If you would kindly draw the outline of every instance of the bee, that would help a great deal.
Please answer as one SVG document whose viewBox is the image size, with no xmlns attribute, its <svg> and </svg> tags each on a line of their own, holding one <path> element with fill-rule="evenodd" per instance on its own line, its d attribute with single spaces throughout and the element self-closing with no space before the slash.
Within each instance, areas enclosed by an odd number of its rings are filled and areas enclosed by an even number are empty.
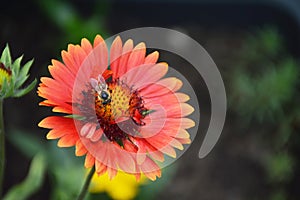
<svg viewBox="0 0 300 200">
<path fill-rule="evenodd" d="M 106 104 L 110 102 L 111 100 L 111 95 L 108 89 L 108 86 L 104 78 L 100 75 L 99 74 L 98 79 L 91 78 L 90 81 L 90 83 L 93 89 L 97 92 L 99 100 L 101 100 L 103 104 Z"/>
</svg>

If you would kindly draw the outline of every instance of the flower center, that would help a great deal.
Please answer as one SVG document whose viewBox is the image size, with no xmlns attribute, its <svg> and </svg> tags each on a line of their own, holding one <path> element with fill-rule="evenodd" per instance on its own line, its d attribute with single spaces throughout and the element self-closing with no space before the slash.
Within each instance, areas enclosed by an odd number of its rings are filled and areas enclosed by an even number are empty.
<svg viewBox="0 0 300 200">
<path fill-rule="evenodd" d="M 130 107 L 129 102 L 131 97 L 131 93 L 129 88 L 125 85 L 123 84 L 119 84 L 118 82 L 115 82 L 107 84 L 107 88 L 106 90 L 98 91 L 95 90 L 95 108 L 97 117 L 103 119 L 101 120 L 112 124 L 129 117 L 129 109 Z"/>
<path fill-rule="evenodd" d="M 146 124 L 142 121 L 148 113 L 149 115 L 148 109 L 144 107 L 143 98 L 139 95 L 138 91 L 134 90 L 125 83 L 119 79 L 107 81 L 105 81 L 103 77 L 99 76 L 97 80 L 91 78 L 90 83 L 92 87 L 92 93 L 94 100 L 95 111 L 99 129 L 101 127 L 106 137 L 111 141 L 115 141 L 121 144 L 124 139 L 129 139 L 128 136 L 131 135 L 135 135 L 139 134 L 140 127 Z"/>
<path fill-rule="evenodd" d="M 4 82 L 4 81 L 9 82 L 10 82 L 11 76 L 11 70 L 7 69 L 2 62 L 1 64 L 0 62 L 0 89 L 1 89 Z"/>
</svg>

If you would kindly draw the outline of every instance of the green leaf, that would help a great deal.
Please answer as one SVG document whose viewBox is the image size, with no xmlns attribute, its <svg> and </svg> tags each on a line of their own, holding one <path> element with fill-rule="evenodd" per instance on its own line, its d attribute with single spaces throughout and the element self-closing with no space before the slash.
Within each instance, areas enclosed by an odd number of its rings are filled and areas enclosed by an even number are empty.
<svg viewBox="0 0 300 200">
<path fill-rule="evenodd" d="M 72 114 L 74 115 L 67 115 L 63 117 L 79 120 L 83 120 L 86 118 L 84 116 L 78 115 Z"/>
<path fill-rule="evenodd" d="M 29 73 L 30 68 L 33 63 L 34 60 L 33 59 L 29 61 L 28 61 L 21 69 L 18 77 L 20 81 L 21 82 L 17 84 L 16 87 L 17 88 L 21 86 L 25 81 L 23 82 L 21 81 L 25 79 L 26 81 L 26 76 L 28 76 L 28 71 Z"/>
<path fill-rule="evenodd" d="M 22 86 L 29 77 L 29 75 L 24 76 L 26 77 L 18 77 L 15 83 L 15 87 L 18 88 Z"/>
<path fill-rule="evenodd" d="M 9 85 L 7 79 L 5 78 L 2 84 L 1 97 L 0 98 L 5 98 L 11 95 L 12 94 L 11 90 L 9 93 L 9 88 L 10 90 Z"/>
<path fill-rule="evenodd" d="M 141 113 L 144 117 L 156 111 L 157 110 L 143 110 L 145 111 L 141 111 L 143 112 Z"/>
<path fill-rule="evenodd" d="M 32 160 L 28 175 L 27 176 L 24 181 L 10 189 L 6 195 L 5 194 L 4 200 L 17 200 L 15 199 L 21 200 L 25 200 L 37 191 L 38 191 L 41 186 L 43 182 L 46 169 L 46 160 L 44 154 L 40 153 L 39 153 Z"/>
<path fill-rule="evenodd" d="M 20 97 L 28 93 L 29 92 L 33 89 L 34 89 L 35 86 L 37 82 L 36 78 L 33 82 L 23 89 L 15 91 L 13 95 L 13 97 Z"/>
<path fill-rule="evenodd" d="M 12 65 L 12 71 L 15 71 L 17 76 L 18 74 L 20 69 L 22 58 L 23 60 L 23 55 L 21 56 L 15 60 L 13 64 Z"/>
<path fill-rule="evenodd" d="M 1 60 L 0 58 L 1 62 L 6 66 L 4 67 L 11 68 L 11 64 L 12 60 L 11 62 L 11 57 L 9 48 L 8 43 L 2 53 Z"/>
</svg>

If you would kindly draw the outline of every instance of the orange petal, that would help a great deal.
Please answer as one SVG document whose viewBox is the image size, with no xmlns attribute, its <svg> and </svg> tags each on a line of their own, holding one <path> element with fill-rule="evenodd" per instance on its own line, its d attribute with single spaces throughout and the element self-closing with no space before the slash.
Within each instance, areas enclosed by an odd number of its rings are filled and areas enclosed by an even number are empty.
<svg viewBox="0 0 300 200">
<path fill-rule="evenodd" d="M 157 84 L 161 85 L 165 87 L 174 92 L 178 90 L 182 85 L 182 81 L 177 78 L 173 77 L 167 77 L 169 78 L 165 78 L 157 82 Z"/>
<path fill-rule="evenodd" d="M 146 51 L 146 48 L 145 43 L 141 42 L 133 49 L 129 57 L 127 65 L 127 71 L 128 71 L 134 67 L 136 67 L 144 63 Z"/>
<path fill-rule="evenodd" d="M 153 181 L 156 180 L 156 177 L 161 177 L 161 171 L 158 165 L 152 160 L 148 157 L 147 157 L 144 163 L 141 165 L 141 169 L 142 171 L 145 175 L 147 177 L 151 180 Z"/>
<path fill-rule="evenodd" d="M 65 113 L 68 114 L 72 114 L 72 106 L 70 104 L 66 104 L 62 103 L 62 106 L 55 106 L 52 111 L 55 112 Z"/>
<path fill-rule="evenodd" d="M 52 88 L 46 87 L 42 88 L 40 88 L 40 91 L 39 96 L 40 96 L 57 105 L 61 105 L 59 104 L 66 102 L 70 102 L 71 100 L 69 96 L 61 95 L 59 94 L 64 91 L 63 90 L 59 90 L 61 91 Z M 67 94 L 67 91 L 66 92 Z"/>
<path fill-rule="evenodd" d="M 130 55 L 133 48 L 133 41 L 130 39 L 126 41 L 123 47 L 122 54 L 122 55 L 119 61 L 119 65 L 118 70 L 116 74 L 116 77 L 120 77 L 121 76 L 125 73 L 127 72 L 127 63 Z"/>
<path fill-rule="evenodd" d="M 80 140 L 77 140 L 75 150 L 75 155 L 78 156 L 82 156 L 86 154 L 87 152 L 87 150 Z"/>
<path fill-rule="evenodd" d="M 166 123 L 171 123 L 173 127 L 174 126 L 175 126 L 179 124 L 180 125 L 182 129 L 187 129 L 191 128 L 195 126 L 195 122 L 192 120 L 188 118 L 168 118 L 167 120 L 166 118 Z"/>
<path fill-rule="evenodd" d="M 92 123 L 87 123 L 81 128 L 80 133 L 80 134 L 82 137 L 91 138 L 94 134 L 96 130 L 96 124 Z"/>
<path fill-rule="evenodd" d="M 135 166 L 135 161 L 132 156 L 132 155 L 126 152 L 127 153 L 123 152 L 119 152 L 119 154 L 120 155 L 116 156 L 116 161 L 117 159 L 118 166 L 121 170 L 126 172 L 128 173 L 132 173 L 136 171 Z"/>
<path fill-rule="evenodd" d="M 49 116 L 41 121 L 38 125 L 39 127 L 48 128 L 58 128 L 60 127 L 66 129 L 69 127 L 66 125 L 72 125 L 73 128 L 74 126 L 74 124 L 73 119 L 69 118 L 62 117 L 58 116 Z M 67 128 L 64 128 L 65 127 Z"/>
<path fill-rule="evenodd" d="M 180 103 L 179 105 L 169 106 L 171 107 L 166 107 L 167 117 L 174 118 L 180 117 L 184 117 L 189 115 L 194 112 L 194 108 L 190 105 L 186 103 Z"/>
<path fill-rule="evenodd" d="M 59 81 L 65 84 L 69 87 L 72 88 L 76 74 L 76 72 L 73 72 L 69 69 L 62 63 L 54 59 L 51 60 L 52 65 L 49 65 L 48 68 L 50 73 L 54 79 Z"/>
<path fill-rule="evenodd" d="M 87 54 L 91 52 L 93 47 L 92 46 L 90 42 L 85 38 L 84 37 L 81 41 L 81 46 L 82 48 L 86 53 Z"/>
<path fill-rule="evenodd" d="M 95 161 L 96 173 L 99 175 L 101 175 L 105 173 L 107 169 L 107 166 L 97 160 Z"/>
<path fill-rule="evenodd" d="M 66 51 L 62 51 L 61 55 L 63 60 L 63 61 L 68 69 L 75 74 L 76 74 L 80 66 L 78 66 L 75 62 L 71 53 Z"/>
<path fill-rule="evenodd" d="M 108 167 L 107 168 L 108 177 L 110 178 L 111 181 L 117 174 L 119 172 L 115 169 Z"/>
<path fill-rule="evenodd" d="M 189 138 L 176 138 L 177 140 L 183 144 L 190 144 L 191 143 L 191 139 Z"/>
<path fill-rule="evenodd" d="M 164 157 L 163 153 L 158 150 L 153 146 L 149 143 L 148 142 L 145 138 L 135 138 L 135 141 L 133 142 L 137 143 L 140 149 L 140 151 L 151 156 L 152 159 L 157 161 L 162 162 L 164 161 Z M 145 161 L 145 160 L 146 159 L 142 160 Z"/>
<path fill-rule="evenodd" d="M 87 169 L 88 168 L 92 167 L 95 163 L 95 158 L 89 153 L 87 153 L 86 156 L 84 165 Z"/>
<path fill-rule="evenodd" d="M 174 137 L 178 138 L 182 138 L 185 139 L 190 138 L 190 136 L 188 132 L 184 129 L 181 128 L 181 130 L 180 128 L 176 136 Z"/>
<path fill-rule="evenodd" d="M 78 135 L 70 134 L 66 135 L 65 135 L 60 139 L 59 140 L 57 145 L 60 147 L 69 147 L 74 146 L 77 142 L 78 138 L 79 140 Z"/>
<path fill-rule="evenodd" d="M 169 95 L 171 93 L 175 94 L 174 93 L 177 89 L 178 82 L 182 82 L 179 79 L 172 77 L 168 78 L 166 78 L 159 81 L 154 84 L 148 86 L 144 88 L 140 91 L 142 95 L 147 97 L 148 98 L 158 98 L 158 99 L 165 95 Z M 174 99 L 177 101 L 177 98 Z"/>
<path fill-rule="evenodd" d="M 95 131 L 95 132 L 91 138 L 92 143 L 93 142 L 95 142 L 99 141 L 99 140 L 103 134 L 103 131 L 100 127 L 99 129 Z"/>
<path fill-rule="evenodd" d="M 74 50 L 75 50 L 74 54 L 73 55 L 74 61 L 75 59 L 76 64 L 80 66 L 87 56 L 86 52 L 78 45 L 76 45 Z"/>
<path fill-rule="evenodd" d="M 41 93 L 44 94 L 49 93 L 53 95 L 54 94 L 59 94 L 56 98 L 60 99 L 65 102 L 72 102 L 72 94 L 71 88 L 66 87 L 66 85 L 64 85 L 58 81 L 55 80 L 47 77 L 43 77 L 42 76 L 41 81 L 46 87 L 39 88 Z"/>
<path fill-rule="evenodd" d="M 181 103 L 180 106 L 181 104 L 182 113 L 181 117 L 184 117 L 189 115 L 193 113 L 194 112 L 194 108 L 190 105 L 186 103 Z"/>
<path fill-rule="evenodd" d="M 94 45 L 93 43 L 94 48 L 105 41 L 103 39 L 100 35 L 96 35 L 95 39 L 94 40 Z"/>
<path fill-rule="evenodd" d="M 153 52 L 150 54 L 146 56 L 144 64 L 155 64 L 157 61 L 159 57 L 159 53 L 156 51 L 154 52 Z"/>
<path fill-rule="evenodd" d="M 175 93 L 176 96 L 179 102 L 183 102 L 182 103 L 187 101 L 190 100 L 190 97 L 187 95 L 183 93 Z"/>
<path fill-rule="evenodd" d="M 122 55 L 122 41 L 120 37 L 118 37 L 120 36 L 116 37 L 111 46 L 110 55 L 110 62 L 111 70 L 116 74 L 118 74 L 119 64 L 120 59 Z"/>
<path fill-rule="evenodd" d="M 164 155 L 161 151 L 155 150 L 157 151 L 148 152 L 150 156 L 152 159 L 160 162 L 164 162 L 165 158 L 164 160 Z"/>
<path fill-rule="evenodd" d="M 195 122 L 192 120 L 188 118 L 182 118 L 181 121 L 181 128 L 186 129 L 187 129 L 191 128 L 195 126 Z"/>
<path fill-rule="evenodd" d="M 176 152 L 173 147 L 169 146 L 171 145 L 167 145 L 162 148 L 158 150 L 169 156 L 173 158 L 176 158 Z"/>
<path fill-rule="evenodd" d="M 132 85 L 137 89 L 142 90 L 150 84 L 154 83 L 161 78 L 167 73 L 168 69 L 169 68 L 164 65 L 158 64 L 152 65 L 154 64 L 145 64 L 138 67 L 133 68 L 120 77 L 121 81 L 122 79 L 126 80 L 127 84 Z"/>
<path fill-rule="evenodd" d="M 173 139 L 169 144 L 173 147 L 178 148 L 176 149 L 183 150 L 184 149 L 183 145 L 176 139 Z"/>
<path fill-rule="evenodd" d="M 136 155 L 137 164 L 140 165 L 145 161 L 147 154 L 146 156 L 146 152 L 142 152 L 139 148 L 139 150 Z"/>
<path fill-rule="evenodd" d="M 141 177 L 141 173 L 134 173 L 136 174 L 132 174 L 136 177 L 136 181 L 140 181 Z"/>
<path fill-rule="evenodd" d="M 46 137 L 48 139 L 55 139 L 60 138 L 65 135 L 69 134 L 68 132 L 57 129 L 52 129 L 54 130 L 49 131 Z"/>
<path fill-rule="evenodd" d="M 152 137 L 146 138 L 145 138 L 149 144 L 150 144 L 158 150 L 172 157 L 176 157 L 176 153 L 173 148 L 169 146 L 169 144 L 173 139 L 173 138 L 167 135 L 162 132 L 161 132 L 156 135 Z"/>
</svg>

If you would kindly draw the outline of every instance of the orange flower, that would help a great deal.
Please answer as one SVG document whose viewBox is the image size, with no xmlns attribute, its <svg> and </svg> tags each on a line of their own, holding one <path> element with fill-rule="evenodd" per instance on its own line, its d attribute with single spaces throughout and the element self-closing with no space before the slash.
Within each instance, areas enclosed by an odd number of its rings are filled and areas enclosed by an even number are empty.
<svg viewBox="0 0 300 200">
<path fill-rule="evenodd" d="M 86 39 L 82 39 L 81 45 L 69 45 L 67 51 L 62 51 L 63 63 L 53 59 L 49 68 L 52 78 L 42 77 L 38 90 L 38 95 L 46 99 L 40 105 L 53 107 L 53 111 L 66 114 L 65 116 L 51 116 L 46 118 L 39 123 L 40 127 L 51 129 L 47 135 L 48 139 L 59 139 L 58 146 L 63 147 L 76 146 L 76 156 L 86 155 L 84 167 L 89 168 L 95 165 L 98 175 L 107 172 L 110 178 L 114 177 L 119 170 L 135 175 L 138 180 L 143 172 L 151 181 L 161 176 L 160 164 L 165 161 L 164 155 L 176 158 L 175 148 L 182 150 L 184 145 L 191 142 L 187 129 L 195 125 L 194 121 L 186 117 L 194 111 L 193 107 L 186 103 L 189 99 L 188 95 L 178 92 L 182 85 L 181 81 L 174 77 L 163 78 L 168 70 L 168 65 L 164 63 L 157 63 L 159 55 L 157 51 L 146 56 L 146 48 L 144 43 L 140 43 L 134 47 L 132 40 L 128 40 L 123 44 L 120 37 L 115 38 L 109 51 L 104 40 L 98 35 L 95 39 L 93 45 Z"/>
</svg>

